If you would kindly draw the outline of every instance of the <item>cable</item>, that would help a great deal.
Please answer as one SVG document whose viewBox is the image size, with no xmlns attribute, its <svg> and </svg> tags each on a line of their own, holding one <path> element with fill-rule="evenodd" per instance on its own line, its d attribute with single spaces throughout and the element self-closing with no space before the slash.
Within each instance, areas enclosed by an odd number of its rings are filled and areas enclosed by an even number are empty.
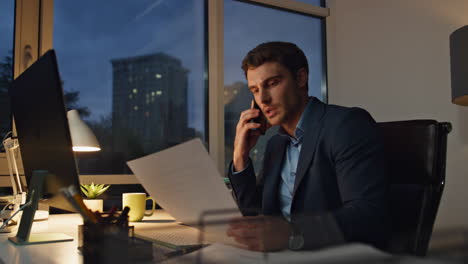
<svg viewBox="0 0 468 264">
<path fill-rule="evenodd" d="M 7 209 L 10 205 L 14 205 L 15 203 L 14 204 L 14 199 L 11 199 L 11 200 L 7 202 L 7 203 L 2 209 L 0 212 L 3 212 L 7 210 Z"/>
<path fill-rule="evenodd" d="M 31 195 L 31 196 L 30 200 L 19 208 L 16 212 L 3 222 L 3 224 L 0 228 L 0 230 L 7 226 L 9 221 L 21 211 L 28 207 L 32 204 L 32 202 L 34 195 L 34 190 L 32 190 Z"/>
</svg>

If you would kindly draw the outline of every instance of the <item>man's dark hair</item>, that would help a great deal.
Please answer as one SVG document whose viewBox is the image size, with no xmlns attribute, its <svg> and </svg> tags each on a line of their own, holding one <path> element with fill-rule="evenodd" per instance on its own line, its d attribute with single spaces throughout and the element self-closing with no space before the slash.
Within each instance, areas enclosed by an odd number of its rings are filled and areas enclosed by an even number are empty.
<svg viewBox="0 0 468 264">
<path fill-rule="evenodd" d="M 245 57 L 242 62 L 242 68 L 244 71 L 245 76 L 247 76 L 247 72 L 249 68 L 255 68 L 267 62 L 276 62 L 282 65 L 290 71 L 294 78 L 296 78 L 296 74 L 301 68 L 305 68 L 307 75 L 309 71 L 307 59 L 305 55 L 302 50 L 292 43 L 286 42 L 267 42 L 259 45 L 250 51 L 248 53 Z"/>
</svg>

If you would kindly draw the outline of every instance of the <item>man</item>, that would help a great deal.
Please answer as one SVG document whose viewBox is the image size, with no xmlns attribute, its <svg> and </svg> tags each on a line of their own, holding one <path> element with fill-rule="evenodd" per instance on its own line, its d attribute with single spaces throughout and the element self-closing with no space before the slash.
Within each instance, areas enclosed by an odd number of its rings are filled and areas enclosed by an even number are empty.
<svg viewBox="0 0 468 264">
<path fill-rule="evenodd" d="M 387 188 L 382 147 L 375 122 L 365 110 L 325 104 L 313 97 L 308 97 L 308 64 L 304 53 L 295 44 L 282 42 L 270 42 L 261 44 L 249 52 L 243 60 L 242 66 L 255 101 L 261 110 L 252 108 L 242 112 L 236 130 L 233 158 L 229 172 L 229 176 L 239 208 L 244 215 L 250 215 L 243 220 L 232 223 L 227 233 L 250 250 L 269 251 L 289 248 L 293 250 L 310 249 L 339 243 L 357 241 L 384 248 L 388 236 L 386 194 Z M 251 121 L 264 113 L 269 123 L 266 128 L 279 125 L 279 133 L 269 140 L 264 155 L 263 169 L 257 180 L 248 154 L 261 135 L 262 125 Z"/>
</svg>

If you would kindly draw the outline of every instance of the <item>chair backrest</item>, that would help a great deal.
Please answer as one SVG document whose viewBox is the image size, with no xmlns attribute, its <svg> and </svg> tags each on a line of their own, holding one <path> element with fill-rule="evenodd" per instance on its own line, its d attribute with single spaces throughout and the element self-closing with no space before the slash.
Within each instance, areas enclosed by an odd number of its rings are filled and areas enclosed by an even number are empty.
<svg viewBox="0 0 468 264">
<path fill-rule="evenodd" d="M 446 152 L 447 146 L 447 135 L 451 130 L 451 123 L 440 123 L 434 120 L 410 120 L 408 121 L 385 122 L 377 124 L 383 137 L 388 170 L 388 178 L 390 182 L 389 197 L 392 226 L 390 239 L 387 249 L 390 253 L 401 254 L 409 254 L 422 256 L 426 254 L 434 223 L 445 182 Z"/>
</svg>

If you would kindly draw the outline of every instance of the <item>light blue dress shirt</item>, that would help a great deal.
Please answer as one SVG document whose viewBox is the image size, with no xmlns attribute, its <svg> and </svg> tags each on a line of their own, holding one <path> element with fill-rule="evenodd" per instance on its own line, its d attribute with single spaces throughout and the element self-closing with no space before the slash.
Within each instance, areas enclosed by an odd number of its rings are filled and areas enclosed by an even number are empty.
<svg viewBox="0 0 468 264">
<path fill-rule="evenodd" d="M 279 188 L 279 194 L 280 208 L 283 215 L 290 222 L 290 215 L 294 185 L 296 177 L 296 172 L 304 134 L 304 121 L 310 115 L 311 109 L 311 100 L 310 100 L 300 118 L 295 130 L 295 137 L 290 136 L 281 128 L 279 129 L 278 134 L 289 139 L 289 143 L 287 144 L 285 152 L 286 156 L 283 161 L 281 173 L 281 180 Z M 249 161 L 247 168 L 240 172 L 236 172 L 231 168 L 233 176 L 244 171 L 250 166 L 252 166 Z"/>
<path fill-rule="evenodd" d="M 290 221 L 290 214 L 291 210 L 292 198 L 296 176 L 296 171 L 302 146 L 303 139 L 304 133 L 304 120 L 306 120 L 311 110 L 311 105 L 309 101 L 297 125 L 294 133 L 294 137 L 289 136 L 281 127 L 279 130 L 279 135 L 287 137 L 290 140 L 286 147 L 285 154 L 283 161 L 281 173 L 281 180 L 279 188 L 279 194 L 280 208 L 282 213 L 284 217 Z"/>
</svg>

